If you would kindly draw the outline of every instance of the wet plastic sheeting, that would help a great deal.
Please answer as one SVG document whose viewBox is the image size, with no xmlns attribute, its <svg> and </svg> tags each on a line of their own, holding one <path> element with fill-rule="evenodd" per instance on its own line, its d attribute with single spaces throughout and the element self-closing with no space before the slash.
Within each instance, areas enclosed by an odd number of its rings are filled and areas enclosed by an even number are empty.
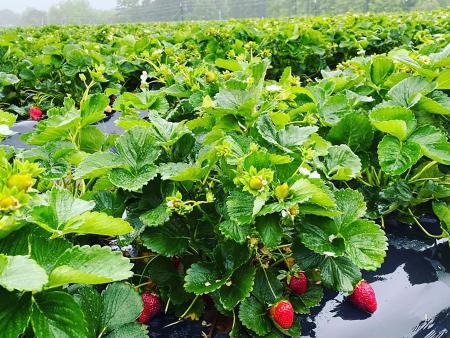
<svg viewBox="0 0 450 338">
<path fill-rule="evenodd" d="M 31 148 L 31 146 L 20 139 L 21 135 L 27 132 L 28 132 L 32 131 L 37 122 L 35 121 L 22 121 L 13 125 L 11 129 L 13 131 L 17 133 L 13 135 L 6 138 L 1 144 L 15 147 L 16 149 L 20 148 L 21 149 L 27 149 Z"/>
<path fill-rule="evenodd" d="M 442 243 L 438 245 L 430 245 L 418 240 L 390 235 L 390 243 L 387 257 L 381 268 L 375 272 L 366 273 L 363 277 L 371 283 L 377 295 L 378 309 L 375 314 L 370 315 L 360 311 L 351 305 L 342 294 L 328 293 L 320 306 L 312 310 L 312 314 L 302 318 L 303 337 L 332 338 L 410 338 L 433 338 L 450 337 L 450 250 L 447 243 Z"/>
</svg>

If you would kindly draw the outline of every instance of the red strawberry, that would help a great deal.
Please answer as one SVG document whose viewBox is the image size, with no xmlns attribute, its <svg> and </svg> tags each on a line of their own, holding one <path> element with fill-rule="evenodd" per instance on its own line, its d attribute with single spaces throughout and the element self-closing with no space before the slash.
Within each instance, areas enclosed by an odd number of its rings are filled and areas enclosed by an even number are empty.
<svg viewBox="0 0 450 338">
<path fill-rule="evenodd" d="M 32 106 L 29 110 L 29 115 L 32 120 L 37 121 L 41 120 L 43 115 L 43 112 L 37 107 Z"/>
<path fill-rule="evenodd" d="M 160 312 L 161 307 L 161 303 L 160 299 L 158 295 L 154 293 L 143 293 L 142 295 L 142 299 L 144 303 L 144 307 L 138 319 L 139 322 L 144 324 L 148 323 L 148 321 L 158 313 Z"/>
<path fill-rule="evenodd" d="M 294 318 L 294 312 L 292 304 L 287 300 L 281 300 L 272 306 L 270 310 L 270 314 L 273 319 L 280 327 L 284 329 L 288 329 L 292 326 Z"/>
<path fill-rule="evenodd" d="M 350 301 L 357 307 L 361 309 L 370 313 L 374 313 L 376 311 L 377 307 L 376 295 L 371 285 L 365 280 L 361 280 L 356 286 L 353 291 L 353 292 L 349 297 Z"/>
<path fill-rule="evenodd" d="M 300 272 L 290 277 L 289 287 L 295 294 L 300 295 L 304 294 L 307 290 L 307 278 L 304 272 Z"/>
</svg>

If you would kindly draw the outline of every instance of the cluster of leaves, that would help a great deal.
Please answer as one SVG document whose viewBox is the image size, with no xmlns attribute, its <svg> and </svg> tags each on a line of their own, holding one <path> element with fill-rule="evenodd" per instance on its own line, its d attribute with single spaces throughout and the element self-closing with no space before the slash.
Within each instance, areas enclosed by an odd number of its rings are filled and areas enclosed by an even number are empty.
<svg viewBox="0 0 450 338">
<path fill-rule="evenodd" d="M 85 26 L 71 26 L 0 30 L 0 107 L 24 116 L 28 106 L 37 105 L 46 110 L 62 104 L 67 92 L 78 102 L 84 90 L 83 81 L 76 75 L 81 74 L 95 83 L 92 90 L 99 93 L 108 89 L 112 93 L 134 90 L 139 83 L 139 77 L 143 70 L 147 72 L 152 80 L 152 88 L 177 84 L 178 93 L 196 89 L 188 75 L 189 67 L 196 66 L 206 60 L 239 56 L 245 52 L 270 58 L 272 66 L 268 76 L 277 79 L 285 67 L 290 66 L 295 74 L 301 74 L 303 78 L 317 76 L 321 70 L 329 66 L 333 68 L 339 63 L 359 54 L 384 53 L 395 47 L 404 46 L 425 47 L 434 50 L 440 48 L 449 38 L 449 11 L 425 13 L 380 15 L 345 15 L 322 18 L 298 18 L 267 20 L 249 20 L 207 23 L 151 24 Z"/>
<path fill-rule="evenodd" d="M 157 60 L 147 57 L 138 61 L 148 66 L 148 72 L 139 73 L 133 92 L 124 92 L 116 98 L 113 109 L 122 112 L 116 122 L 118 133 L 110 135 L 100 127 L 112 91 L 101 84 L 115 85 L 98 65 L 89 83 L 81 76 L 80 101 L 67 96 L 61 105 L 48 110 L 45 119 L 23 138 L 31 149 L 0 148 L 0 295 L 8 300 L 0 305 L 0 328 L 6 337 L 29 336 L 48 337 L 52 331 L 70 337 L 145 337 L 145 326 L 134 323 L 143 306 L 136 290 L 148 284 L 156 285 L 166 309 L 183 318 L 200 318 L 210 300 L 218 311 L 233 318 L 232 337 L 260 337 L 301 336 L 298 321 L 287 331 L 273 323 L 267 309 L 279 299 L 290 299 L 297 314 L 305 314 L 321 301 L 324 286 L 349 294 L 362 277 L 361 270 L 376 270 L 383 262 L 387 247 L 382 218 L 393 213 L 423 228 L 416 216 L 432 210 L 441 219 L 442 233 L 433 237 L 449 237 L 449 188 L 448 172 L 450 149 L 448 138 L 450 46 L 437 50 L 442 41 L 434 42 L 414 52 L 394 50 L 388 54 L 350 59 L 333 71 L 323 70 L 320 78 L 304 87 L 289 67 L 283 70 L 278 81 L 269 80 L 270 61 L 243 47 L 237 58 L 209 53 L 204 59 L 191 48 L 192 58 L 183 53 L 165 54 L 172 45 L 164 39 L 142 44 L 142 52 L 152 43 L 165 45 Z M 299 296 L 287 289 L 285 276 L 301 269 L 308 277 L 308 292 Z M 137 42 L 123 30 L 124 38 L 133 42 L 113 46 L 133 55 Z M 8 113 L 0 113 L 5 138 L 15 117 Z M 117 249 L 131 246 L 139 252 L 134 264 Z M 100 294 L 89 285 L 112 283 Z M 84 49 L 69 49 L 81 58 Z M 213 48 L 207 38 L 201 43 Z M 174 63 L 169 68 L 163 59 Z"/>
</svg>

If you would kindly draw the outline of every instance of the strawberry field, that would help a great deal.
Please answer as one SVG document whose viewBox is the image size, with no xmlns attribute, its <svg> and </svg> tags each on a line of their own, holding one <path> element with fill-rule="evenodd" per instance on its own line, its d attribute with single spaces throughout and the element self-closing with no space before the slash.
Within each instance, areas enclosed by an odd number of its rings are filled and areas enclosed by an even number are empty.
<svg viewBox="0 0 450 338">
<path fill-rule="evenodd" d="M 400 234 L 419 233 L 418 240 L 447 246 L 450 230 L 450 145 L 448 141 L 450 108 L 450 11 L 421 13 L 203 22 L 0 29 L 0 336 L 6 338 L 28 337 L 49 338 L 145 338 L 156 315 L 166 314 L 174 317 L 173 325 L 185 320 L 204 320 L 203 332 L 209 337 L 219 331 L 232 337 L 301 337 L 301 320 L 321 304 L 325 292 L 337 292 L 359 312 L 376 315 L 384 310 L 364 274 L 378 271 L 385 261 L 392 221 L 402 225 Z M 432 230 L 422 220 L 429 214 L 436 221 Z"/>
</svg>

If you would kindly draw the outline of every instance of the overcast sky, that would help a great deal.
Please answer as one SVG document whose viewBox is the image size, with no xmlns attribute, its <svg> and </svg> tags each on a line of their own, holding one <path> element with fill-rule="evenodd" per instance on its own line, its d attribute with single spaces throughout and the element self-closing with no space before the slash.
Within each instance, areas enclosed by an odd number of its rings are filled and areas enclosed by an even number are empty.
<svg viewBox="0 0 450 338">
<path fill-rule="evenodd" d="M 0 0 L 0 9 L 9 9 L 13 10 L 17 12 L 21 12 L 28 7 L 33 7 L 38 9 L 47 10 L 51 6 L 61 1 L 59 0 Z M 89 0 L 93 7 L 101 9 L 110 9 L 116 6 L 116 0 Z"/>
</svg>

